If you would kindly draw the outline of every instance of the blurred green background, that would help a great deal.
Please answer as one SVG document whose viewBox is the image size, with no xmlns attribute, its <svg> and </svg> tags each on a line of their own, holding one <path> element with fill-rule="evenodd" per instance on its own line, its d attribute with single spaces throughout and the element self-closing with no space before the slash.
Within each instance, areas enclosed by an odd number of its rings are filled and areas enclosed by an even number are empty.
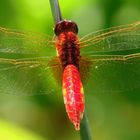
<svg viewBox="0 0 140 140">
<path fill-rule="evenodd" d="M 57 93 L 52 93 L 47 95 L 33 96 L 29 97 L 25 96 L 0 95 L 0 139 L 3 140 L 71 140 L 80 140 L 79 133 L 75 131 L 73 126 L 70 122 L 66 115 L 61 92 Z M 92 136 L 94 140 L 140 140 L 140 95 L 139 97 L 140 87 L 136 90 L 118 93 L 119 94 L 94 94 L 94 86 L 93 89 L 87 89 L 91 92 L 86 93 L 86 109 L 90 124 Z M 118 25 L 131 23 L 140 20 L 140 0 L 134 0 L 133 1 L 127 0 L 76 0 L 66 1 L 60 0 L 60 5 L 62 12 L 64 18 L 76 21 L 79 27 L 79 35 L 81 36 L 100 29 Z M 6 0 L 0 2 L 0 26 L 4 27 L 17 29 L 27 31 L 31 31 L 53 35 L 53 29 L 54 25 L 49 3 L 49 0 Z M 89 82 L 91 86 L 92 88 L 91 82 Z"/>
</svg>

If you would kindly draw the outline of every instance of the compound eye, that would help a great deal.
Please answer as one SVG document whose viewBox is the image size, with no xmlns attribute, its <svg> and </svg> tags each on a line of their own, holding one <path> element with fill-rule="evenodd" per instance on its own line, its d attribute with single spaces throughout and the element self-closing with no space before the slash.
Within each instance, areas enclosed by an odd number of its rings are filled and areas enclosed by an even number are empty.
<svg viewBox="0 0 140 140">
<path fill-rule="evenodd" d="M 78 32 L 78 28 L 76 23 L 72 21 L 66 20 L 62 21 L 61 21 L 56 24 L 54 31 L 57 36 L 59 36 L 62 32 L 66 32 L 70 31 L 75 33 L 76 35 Z"/>
</svg>

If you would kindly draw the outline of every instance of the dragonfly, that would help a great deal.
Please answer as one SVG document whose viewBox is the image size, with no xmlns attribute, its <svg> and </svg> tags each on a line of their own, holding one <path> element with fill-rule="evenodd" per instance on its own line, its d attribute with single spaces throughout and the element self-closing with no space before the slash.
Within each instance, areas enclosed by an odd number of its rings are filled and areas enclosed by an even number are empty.
<svg viewBox="0 0 140 140">
<path fill-rule="evenodd" d="M 68 20 L 64 20 L 57 23 L 55 27 L 55 37 L 51 37 L 43 34 L 40 35 L 36 33 L 19 31 L 11 29 L 0 27 L 0 92 L 6 94 L 27 95 L 46 94 L 54 92 L 63 92 L 65 106 L 68 115 L 76 130 L 80 130 L 80 122 L 82 118 L 84 110 L 84 91 L 83 85 L 88 81 L 94 90 L 89 92 L 104 91 L 118 91 L 129 90 L 137 88 L 140 88 L 140 70 L 139 72 L 140 64 L 140 21 L 131 24 L 113 27 L 88 34 L 83 37 L 79 38 L 77 34 L 78 30 L 76 23 Z M 93 86 L 96 79 L 99 83 L 95 86 Z M 123 73 L 120 77 L 120 69 Z M 112 72 L 108 69 L 114 70 Z"/>
</svg>

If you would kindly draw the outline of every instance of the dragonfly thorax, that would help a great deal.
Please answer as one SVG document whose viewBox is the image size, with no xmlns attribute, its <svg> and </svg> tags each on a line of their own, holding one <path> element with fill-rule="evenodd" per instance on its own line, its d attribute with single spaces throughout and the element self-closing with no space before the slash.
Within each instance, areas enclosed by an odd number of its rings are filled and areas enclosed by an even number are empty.
<svg viewBox="0 0 140 140">
<path fill-rule="evenodd" d="M 68 32 L 62 32 L 58 37 L 56 42 L 56 46 L 58 53 L 59 58 L 61 62 L 63 68 L 65 68 L 68 64 L 72 64 L 76 66 L 77 68 L 79 67 L 80 53 L 80 49 L 78 41 L 78 38 L 76 34 L 70 31 Z"/>
</svg>

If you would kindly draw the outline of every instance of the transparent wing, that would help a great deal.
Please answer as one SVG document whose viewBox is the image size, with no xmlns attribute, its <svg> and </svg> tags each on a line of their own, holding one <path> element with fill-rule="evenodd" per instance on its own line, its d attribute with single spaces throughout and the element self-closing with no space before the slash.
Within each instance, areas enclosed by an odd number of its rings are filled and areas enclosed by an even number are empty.
<svg viewBox="0 0 140 140">
<path fill-rule="evenodd" d="M 50 56 L 55 55 L 55 49 L 53 48 L 54 44 L 53 40 L 52 39 L 54 38 L 50 38 L 50 37 L 43 34 L 44 35 L 39 35 L 35 33 L 29 32 L 20 32 L 15 30 L 9 29 L 4 28 L 0 27 L 0 53 L 11 54 L 22 54 L 26 55 L 28 54 L 32 55 L 41 56 L 45 55 Z"/>
<path fill-rule="evenodd" d="M 140 21 L 137 22 L 132 24 L 121 26 L 111 28 L 99 31 L 98 31 L 94 33 L 89 34 L 80 39 L 81 50 L 81 54 L 86 56 L 89 55 L 105 53 L 111 53 L 118 52 L 118 54 L 121 54 L 121 52 L 128 51 L 134 51 L 134 52 L 138 50 L 140 51 Z M 86 47 L 87 46 L 89 47 Z"/>
<path fill-rule="evenodd" d="M 56 91 L 59 92 L 59 88 L 61 88 L 52 74 L 52 70 L 55 69 L 56 71 L 59 66 L 57 59 L 55 60 L 57 61 L 52 61 L 53 58 L 51 57 L 33 57 L 35 58 L 30 58 L 14 59 L 4 58 L 0 58 L 0 93 L 3 94 L 3 93 L 6 94 L 25 95 L 33 95 L 46 94 L 51 93 Z"/>
<path fill-rule="evenodd" d="M 54 41 L 49 37 L 45 35 L 39 35 L 34 33 L 28 32 L 21 32 L 14 30 L 0 27 L 0 93 L 12 94 L 21 95 L 31 95 L 49 93 L 56 89 L 58 90 L 59 87 L 53 78 L 53 76 L 51 70 L 53 69 L 57 69 L 60 62 L 56 61 L 52 61 L 56 55 L 56 50 L 54 46 Z"/>
<path fill-rule="evenodd" d="M 94 55 L 87 58 L 83 57 L 82 59 L 81 57 L 81 61 L 85 62 L 81 68 L 83 72 L 81 75 L 84 75 L 85 70 L 86 72 L 89 71 L 86 74 L 88 77 L 85 83 L 87 92 L 92 93 L 90 92 L 99 94 L 102 93 L 109 93 L 107 94 L 114 93 L 119 93 L 129 91 L 129 93 L 133 93 L 133 95 L 140 92 L 140 54 L 138 53 L 139 54 L 121 55 L 104 55 L 98 56 L 100 55 Z"/>
</svg>

